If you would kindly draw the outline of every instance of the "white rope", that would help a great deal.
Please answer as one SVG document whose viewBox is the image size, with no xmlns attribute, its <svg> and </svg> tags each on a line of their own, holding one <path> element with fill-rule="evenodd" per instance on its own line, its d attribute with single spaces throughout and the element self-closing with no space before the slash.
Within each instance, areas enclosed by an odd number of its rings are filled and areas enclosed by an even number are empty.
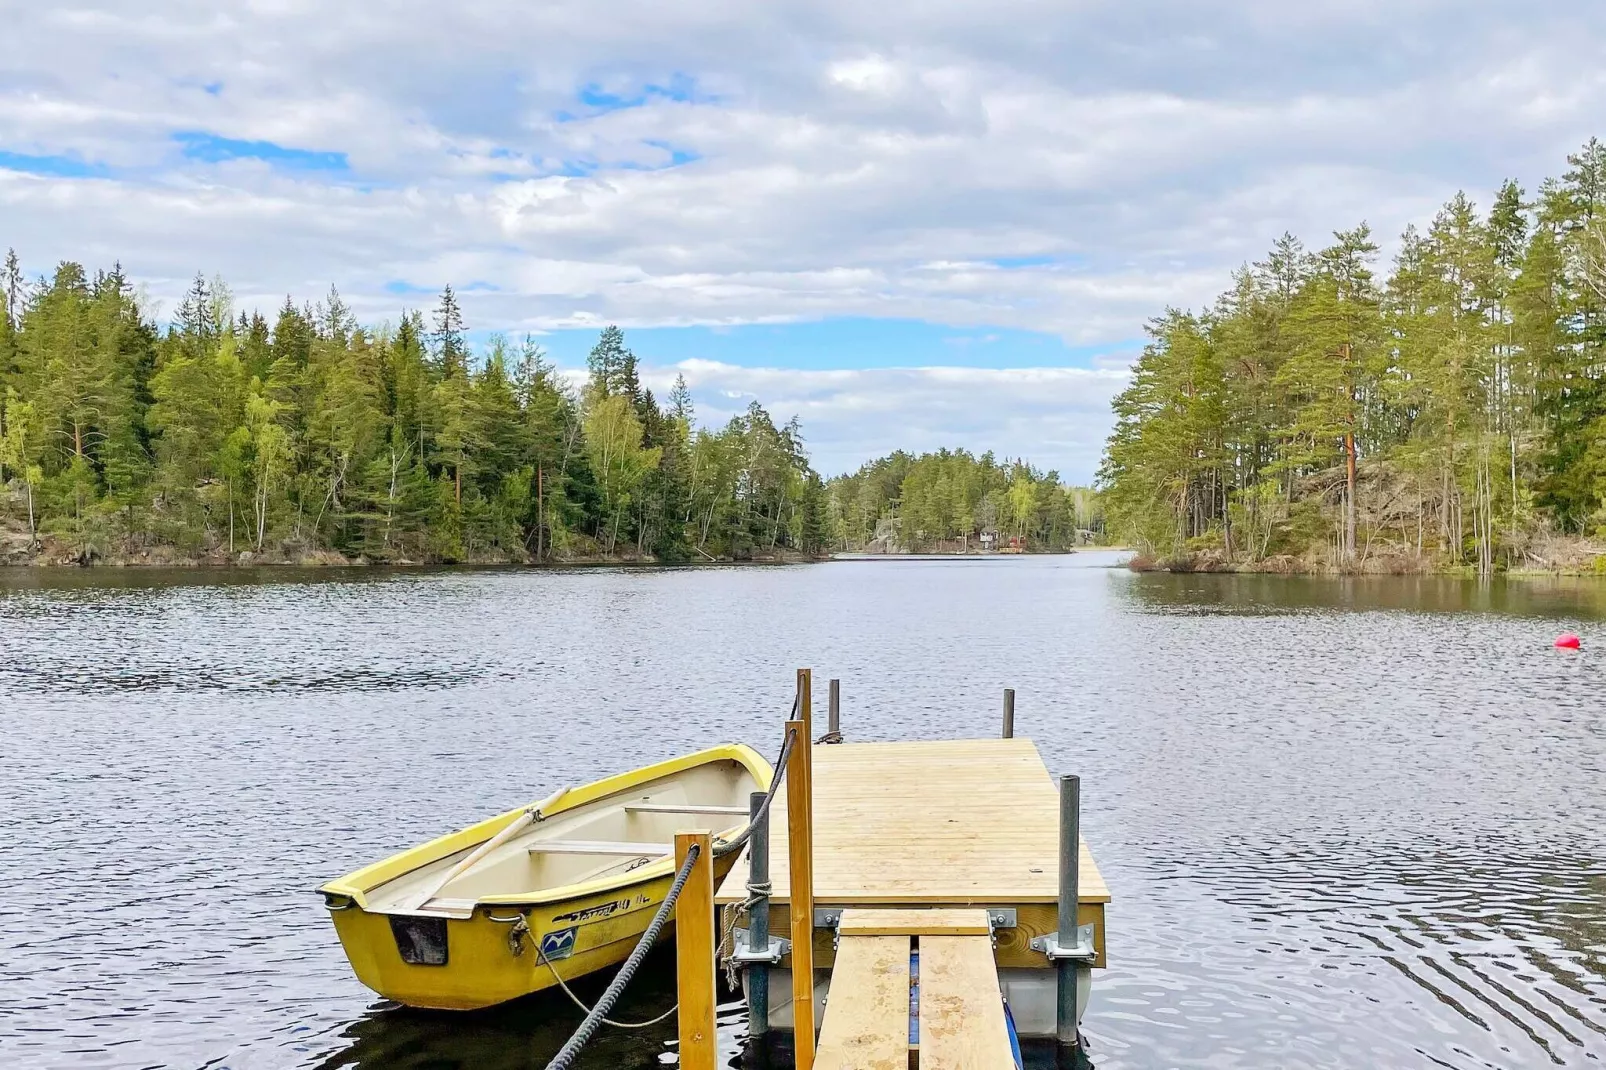
<svg viewBox="0 0 1606 1070">
<path fill-rule="evenodd" d="M 538 939 L 525 920 L 521 918 L 520 935 L 529 937 L 532 945 L 535 949 L 539 961 L 551 971 L 560 988 L 576 1006 L 588 1015 L 593 1013 L 593 1008 L 584 1003 L 568 986 L 559 972 L 555 964 L 546 957 Z M 648 1021 L 633 1023 L 617 1021 L 604 1017 L 599 1020 L 604 1024 L 622 1029 L 644 1029 L 661 1023 L 677 1012 L 679 1003 L 677 999 L 677 1003 L 661 1015 Z"/>
</svg>

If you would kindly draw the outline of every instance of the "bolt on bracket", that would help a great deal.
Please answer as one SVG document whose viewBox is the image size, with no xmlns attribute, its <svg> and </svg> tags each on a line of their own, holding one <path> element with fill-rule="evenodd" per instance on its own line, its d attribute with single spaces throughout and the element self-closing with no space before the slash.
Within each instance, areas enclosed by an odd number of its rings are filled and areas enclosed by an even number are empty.
<svg viewBox="0 0 1606 1070">
<path fill-rule="evenodd" d="M 733 941 L 733 950 L 730 957 L 732 961 L 743 965 L 760 964 L 777 965 L 789 953 L 791 945 L 789 940 L 772 936 L 768 939 L 768 946 L 763 949 L 753 949 L 749 947 L 748 930 L 735 927 L 732 931 Z"/>
<path fill-rule="evenodd" d="M 1068 960 L 1092 962 L 1096 957 L 1096 951 L 1094 943 L 1094 924 L 1079 925 L 1076 931 L 1076 942 L 1068 947 L 1061 943 L 1057 932 L 1034 938 L 1031 942 L 1032 949 L 1043 953 L 1052 961 Z"/>
</svg>

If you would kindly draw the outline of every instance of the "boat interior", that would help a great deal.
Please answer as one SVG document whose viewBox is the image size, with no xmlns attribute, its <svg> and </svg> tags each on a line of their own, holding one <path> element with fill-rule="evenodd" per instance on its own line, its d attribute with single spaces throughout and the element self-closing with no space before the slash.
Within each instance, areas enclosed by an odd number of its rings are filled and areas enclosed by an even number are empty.
<svg viewBox="0 0 1606 1070">
<path fill-rule="evenodd" d="M 529 825 L 440 887 L 436 884 L 473 851 L 473 847 L 442 858 L 367 891 L 369 911 L 468 917 L 478 900 L 487 896 L 531 894 L 554 888 L 625 875 L 673 854 L 673 834 L 686 828 L 708 828 L 717 832 L 737 829 L 746 824 L 750 793 L 759 787 L 748 769 L 733 759 L 719 759 L 643 783 Z"/>
</svg>

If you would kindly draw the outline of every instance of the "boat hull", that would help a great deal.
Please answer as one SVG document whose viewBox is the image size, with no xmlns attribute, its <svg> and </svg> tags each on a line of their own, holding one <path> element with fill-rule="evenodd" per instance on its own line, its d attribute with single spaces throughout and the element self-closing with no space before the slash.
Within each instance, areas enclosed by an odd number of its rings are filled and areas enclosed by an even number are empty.
<svg viewBox="0 0 1606 1070">
<path fill-rule="evenodd" d="M 382 996 L 413 1007 L 446 1010 L 476 1010 L 519 998 L 621 963 L 633 950 L 668 891 L 673 876 L 664 876 L 562 902 L 477 908 L 469 919 L 418 917 L 428 924 L 445 926 L 446 962 L 435 966 L 404 961 L 393 925 L 409 923 L 410 918 L 365 910 L 355 905 L 331 910 L 336 932 L 360 982 Z M 723 878 L 735 859 L 715 860 L 716 877 Z M 666 925 L 662 938 L 673 931 Z"/>
<path fill-rule="evenodd" d="M 655 838 L 667 853 L 672 828 L 708 827 L 709 810 L 718 812 L 725 837 L 742 829 L 749 791 L 767 789 L 773 773 L 764 759 L 743 745 L 727 745 L 684 756 L 561 793 L 537 807 L 512 810 L 361 869 L 320 888 L 341 944 L 359 980 L 381 996 L 418 1008 L 467 1011 L 493 1006 L 620 963 L 630 954 L 666 896 L 676 869 L 672 854 L 646 855 Z M 735 862 L 735 855 L 714 861 L 717 878 L 723 878 Z M 549 860 L 572 857 L 569 867 L 548 871 Z M 708 806 L 698 794 L 718 796 L 719 805 Z M 541 887 L 541 873 L 558 876 Z M 594 860 L 602 867 L 598 874 L 587 873 Z M 612 831 L 598 843 L 595 830 Z M 520 831 L 524 839 L 503 839 Z"/>
</svg>

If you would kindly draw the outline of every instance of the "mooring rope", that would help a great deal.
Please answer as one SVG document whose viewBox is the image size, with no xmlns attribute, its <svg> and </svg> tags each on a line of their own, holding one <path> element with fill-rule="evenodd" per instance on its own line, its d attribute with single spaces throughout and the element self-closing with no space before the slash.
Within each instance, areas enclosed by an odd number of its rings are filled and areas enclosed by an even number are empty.
<svg viewBox="0 0 1606 1070">
<path fill-rule="evenodd" d="M 520 919 L 536 946 L 538 958 L 550 968 L 563 990 L 588 1015 L 548 1065 L 545 1070 L 569 1070 L 582 1049 L 603 1024 L 627 1028 L 642 1028 L 663 1021 L 678 1009 L 679 1004 L 650 1022 L 626 1023 L 611 1021 L 606 1017 L 622 995 L 671 914 L 700 851 L 699 845 L 692 844 L 663 901 L 635 947 L 595 1005 L 589 1008 L 571 991 L 542 951 L 524 919 Z M 787 731 L 766 795 L 758 810 L 741 833 L 729 840 L 714 843 L 711 850 L 714 858 L 726 857 L 743 849 L 751 838 L 753 826 L 765 820 L 783 777 L 796 737 L 795 731 Z M 769 891 L 768 886 L 749 883 L 748 900 L 731 914 L 721 945 L 728 945 L 736 914 L 750 911 L 756 893 Z M 801 695 L 793 697 L 792 718 L 798 714 Z"/>
<path fill-rule="evenodd" d="M 785 735 L 780 753 L 773 768 L 772 780 L 763 803 L 740 834 L 728 841 L 717 841 L 713 847 L 714 858 L 725 857 L 741 850 L 750 840 L 754 826 L 765 820 L 784 775 L 787 763 L 795 741 L 795 733 L 789 729 Z M 796 718 L 800 699 L 795 696 L 791 717 Z"/>
<path fill-rule="evenodd" d="M 514 922 L 509 938 L 516 956 L 521 952 L 523 940 L 527 937 L 535 950 L 538 962 L 547 967 L 562 990 L 575 1005 L 586 1014 L 592 1013 L 595 1008 L 586 1004 L 569 987 L 555 964 L 545 954 L 537 933 L 529 926 L 527 917 L 521 914 L 514 918 L 502 918 L 491 916 L 490 920 L 500 922 Z M 661 1023 L 678 1009 L 678 1002 L 662 1014 L 650 1020 L 641 1022 L 624 1022 L 604 1017 L 602 1024 L 625 1029 L 642 1029 Z"/>
<path fill-rule="evenodd" d="M 734 930 L 743 918 L 751 919 L 753 908 L 768 899 L 773 890 L 771 881 L 754 883 L 750 876 L 747 885 L 747 898 L 728 912 L 720 941 L 715 955 L 723 964 L 728 987 L 735 989 L 738 983 L 739 965 L 735 958 Z"/>
<path fill-rule="evenodd" d="M 649 952 L 672 911 L 700 852 L 700 845 L 692 844 L 661 905 L 636 946 L 602 995 L 572 1036 L 548 1064 L 546 1070 L 568 1070 L 585 1045 L 602 1025 Z"/>
</svg>

